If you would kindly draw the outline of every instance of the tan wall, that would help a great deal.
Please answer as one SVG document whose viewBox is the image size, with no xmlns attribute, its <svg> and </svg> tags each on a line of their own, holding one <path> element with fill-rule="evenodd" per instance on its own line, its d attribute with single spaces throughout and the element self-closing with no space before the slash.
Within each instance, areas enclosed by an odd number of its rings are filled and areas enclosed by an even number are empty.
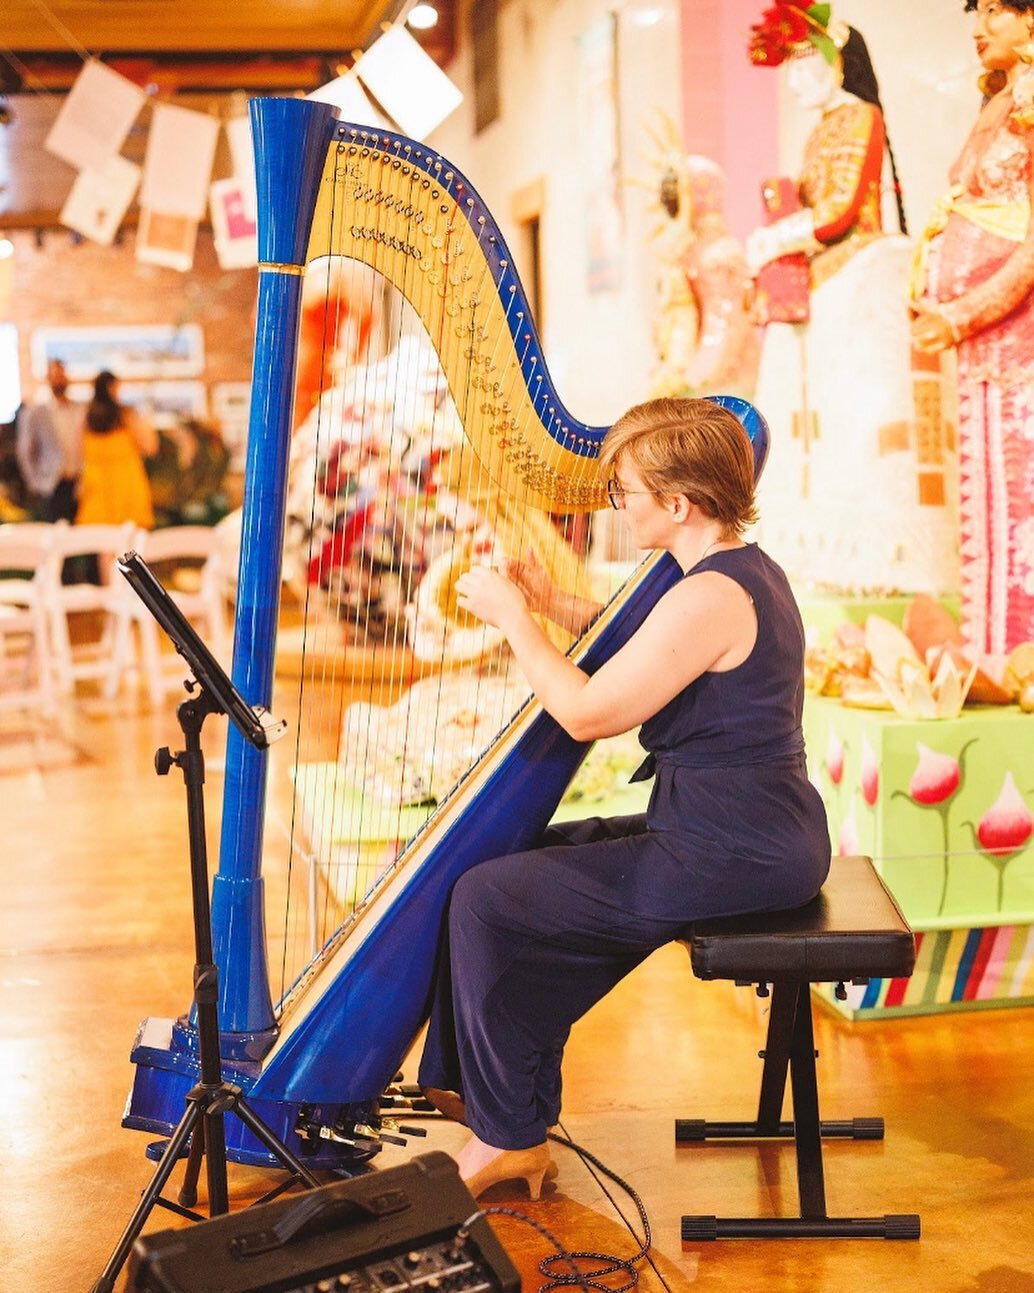
<svg viewBox="0 0 1034 1293">
<path fill-rule="evenodd" d="M 558 394 L 573 416 L 594 424 L 610 424 L 629 405 L 645 397 L 654 360 L 652 335 L 658 270 L 657 250 L 649 235 L 658 222 L 656 200 L 662 119 L 680 120 L 679 0 L 616 6 L 608 0 L 503 0 L 500 13 L 500 119 L 475 136 L 468 21 L 461 21 L 460 53 L 447 70 L 467 95 L 463 104 L 427 141 L 465 172 L 498 221 L 522 278 L 527 273 L 514 213 L 519 199 L 533 187 L 542 193 L 541 248 L 545 324 L 541 338 Z M 603 14 L 617 10 L 617 85 L 623 238 L 620 280 L 614 287 L 592 293 L 587 286 L 585 128 L 578 122 L 579 39 Z"/>
<path fill-rule="evenodd" d="M 15 246 L 13 286 L 7 318 L 18 327 L 20 370 L 24 398 L 30 397 L 37 384 L 31 370 L 30 345 L 33 331 L 42 327 L 96 327 L 195 323 L 203 329 L 206 364 L 202 379 L 209 390 L 214 383 L 250 380 L 253 342 L 253 310 L 256 291 L 255 270 L 222 271 L 216 260 L 210 234 L 200 232 L 194 267 L 188 275 L 135 262 L 132 232 L 127 233 L 121 246 L 107 248 L 86 240 L 76 245 L 69 233 L 50 231 L 43 233 L 40 247 L 33 232 L 9 234 Z"/>
</svg>

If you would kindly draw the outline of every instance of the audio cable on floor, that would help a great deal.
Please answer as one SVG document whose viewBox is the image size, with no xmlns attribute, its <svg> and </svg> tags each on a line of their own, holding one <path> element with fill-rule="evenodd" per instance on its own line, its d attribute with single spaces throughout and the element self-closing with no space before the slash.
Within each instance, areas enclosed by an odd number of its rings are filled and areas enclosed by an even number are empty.
<svg viewBox="0 0 1034 1293">
<path fill-rule="evenodd" d="M 631 1198 L 638 1212 L 643 1234 L 638 1252 L 628 1259 L 601 1252 L 568 1250 L 545 1226 L 518 1210 L 499 1205 L 485 1207 L 472 1214 L 462 1225 L 457 1237 L 465 1239 L 470 1226 L 481 1216 L 503 1215 L 528 1224 L 544 1237 L 558 1251 L 539 1262 L 538 1268 L 548 1281 L 539 1287 L 538 1293 L 550 1293 L 556 1289 L 575 1286 L 585 1291 L 598 1290 L 602 1293 L 625 1293 L 637 1285 L 639 1278 L 638 1264 L 646 1258 L 652 1243 L 652 1233 L 646 1209 L 636 1190 L 592 1153 L 564 1136 L 550 1131 L 549 1139 L 570 1148 L 620 1187 Z M 621 1284 L 602 1283 L 603 1278 L 621 1271 L 627 1272 L 627 1281 Z M 602 1263 L 587 1270 L 580 1269 L 578 1262 Z M 566 1271 L 561 1268 L 564 1263 L 570 1268 Z"/>
</svg>

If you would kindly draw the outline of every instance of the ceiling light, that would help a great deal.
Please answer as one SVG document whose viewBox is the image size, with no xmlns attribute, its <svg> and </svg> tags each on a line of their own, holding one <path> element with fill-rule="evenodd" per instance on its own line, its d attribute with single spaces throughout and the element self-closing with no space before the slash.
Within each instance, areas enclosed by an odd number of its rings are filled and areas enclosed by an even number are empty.
<svg viewBox="0 0 1034 1293">
<path fill-rule="evenodd" d="M 408 25 L 417 30 L 425 30 L 433 28 L 438 22 L 438 12 L 434 5 L 426 2 L 426 0 L 420 0 L 410 11 L 406 20 Z"/>
<path fill-rule="evenodd" d="M 14 247 L 12 242 L 5 238 L 0 238 L 0 259 L 6 259 L 14 255 Z"/>
</svg>

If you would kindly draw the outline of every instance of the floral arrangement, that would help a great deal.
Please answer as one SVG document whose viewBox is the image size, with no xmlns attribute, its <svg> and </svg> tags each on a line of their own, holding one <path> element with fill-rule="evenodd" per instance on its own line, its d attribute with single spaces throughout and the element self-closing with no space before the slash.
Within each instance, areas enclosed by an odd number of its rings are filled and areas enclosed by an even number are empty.
<svg viewBox="0 0 1034 1293">
<path fill-rule="evenodd" d="M 851 708 L 890 709 L 910 718 L 937 719 L 957 717 L 964 704 L 1018 705 L 1025 712 L 1034 712 L 1034 643 L 1022 643 L 1003 661 L 966 650 L 954 618 L 933 599 L 922 595 L 915 597 L 906 612 L 903 631 L 879 615 L 869 615 L 864 626 L 843 623 L 826 646 L 810 641 L 805 655 L 805 686 L 818 695 L 837 697 Z"/>
<path fill-rule="evenodd" d="M 831 65 L 838 54 L 838 43 L 830 31 L 831 7 L 830 3 L 811 3 L 807 0 L 775 0 L 774 4 L 763 11 L 760 21 L 752 25 L 749 46 L 750 60 L 757 65 L 778 66 L 807 43 L 815 47 Z"/>
</svg>

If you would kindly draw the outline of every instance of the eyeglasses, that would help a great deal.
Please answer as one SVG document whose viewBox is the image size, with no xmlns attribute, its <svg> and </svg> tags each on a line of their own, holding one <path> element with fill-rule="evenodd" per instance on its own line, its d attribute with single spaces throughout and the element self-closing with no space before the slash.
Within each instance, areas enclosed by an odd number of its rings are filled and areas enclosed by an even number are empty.
<svg viewBox="0 0 1034 1293">
<path fill-rule="evenodd" d="M 645 491 L 626 490 L 616 478 L 610 478 L 606 485 L 606 490 L 610 504 L 616 510 L 623 509 L 626 496 L 650 494 L 654 491 Z"/>
</svg>

